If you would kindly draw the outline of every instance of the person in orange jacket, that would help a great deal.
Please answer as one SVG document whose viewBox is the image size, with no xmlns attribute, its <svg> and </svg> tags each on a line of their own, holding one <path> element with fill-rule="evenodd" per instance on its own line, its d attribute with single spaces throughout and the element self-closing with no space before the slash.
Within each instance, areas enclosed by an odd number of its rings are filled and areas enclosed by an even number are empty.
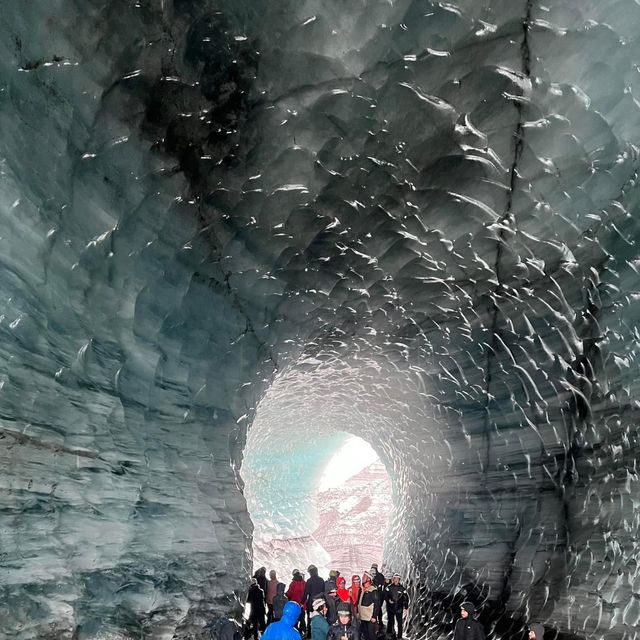
<svg viewBox="0 0 640 640">
<path fill-rule="evenodd" d="M 349 589 L 349 596 L 353 613 L 354 619 L 359 619 L 358 610 L 358 605 L 361 588 L 361 580 L 359 575 L 352 575 L 352 583 Z"/>
<path fill-rule="evenodd" d="M 346 588 L 346 582 L 345 577 L 338 577 L 336 582 L 337 586 L 337 595 L 341 602 L 349 602 L 350 597 L 349 592 Z"/>
</svg>

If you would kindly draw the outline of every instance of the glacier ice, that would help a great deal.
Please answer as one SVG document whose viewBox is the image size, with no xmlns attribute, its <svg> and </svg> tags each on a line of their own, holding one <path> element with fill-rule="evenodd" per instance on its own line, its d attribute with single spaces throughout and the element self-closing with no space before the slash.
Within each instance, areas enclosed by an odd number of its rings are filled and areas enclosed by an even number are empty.
<svg viewBox="0 0 640 640">
<path fill-rule="evenodd" d="M 198 634 L 209 619 L 234 612 L 250 568 L 251 524 L 243 494 L 242 451 L 258 404 L 275 380 L 290 382 L 283 403 L 305 402 L 373 445 L 390 472 L 395 498 L 385 561 L 407 571 L 414 593 L 411 621 L 416 632 L 445 633 L 457 598 L 474 597 L 496 636 L 520 633 L 524 618 L 540 620 L 567 636 L 637 639 L 639 585 L 638 390 L 638 134 L 640 130 L 640 5 L 633 0 L 392 0 L 269 2 L 262 0 L 36 0 L 2 3 L 0 74 L 0 294 L 0 490 L 0 616 L 6 636 L 21 638 L 178 638 Z"/>
</svg>

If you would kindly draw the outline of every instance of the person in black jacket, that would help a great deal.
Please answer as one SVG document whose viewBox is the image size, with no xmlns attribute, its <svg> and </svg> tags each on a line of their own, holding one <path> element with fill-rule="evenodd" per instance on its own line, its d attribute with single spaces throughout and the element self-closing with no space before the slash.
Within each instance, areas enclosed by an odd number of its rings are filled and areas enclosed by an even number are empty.
<svg viewBox="0 0 640 640">
<path fill-rule="evenodd" d="M 378 566 L 375 562 L 371 566 L 370 574 L 371 574 L 374 587 L 380 591 L 384 590 L 385 582 L 385 578 L 383 573 L 378 570 Z"/>
<path fill-rule="evenodd" d="M 306 582 L 303 598 L 303 605 L 305 606 L 308 617 L 313 610 L 312 603 L 315 598 L 324 594 L 325 590 L 325 581 L 318 574 L 318 569 L 314 564 L 308 566 L 308 571 L 310 575 Z M 309 619 L 307 619 L 307 629 L 308 627 Z"/>
<path fill-rule="evenodd" d="M 376 629 L 382 624 L 382 606 L 384 598 L 385 580 L 383 572 L 378 571 L 378 564 L 374 562 L 371 566 L 370 574 L 372 578 L 372 583 L 378 592 L 378 600 L 375 612 L 375 616 L 377 621 Z"/>
<path fill-rule="evenodd" d="M 336 583 L 330 580 L 325 582 L 325 589 L 324 596 L 327 606 L 326 616 L 330 626 L 337 621 L 337 607 L 338 603 Z"/>
<path fill-rule="evenodd" d="M 351 605 L 348 603 L 340 603 L 337 607 L 338 620 L 335 624 L 331 625 L 327 636 L 327 640 L 360 640 L 360 635 L 357 627 L 352 620 Z"/>
<path fill-rule="evenodd" d="M 265 607 L 264 592 L 260 587 L 256 579 L 254 578 L 249 589 L 247 597 L 247 602 L 250 606 L 250 611 L 246 626 L 246 633 L 247 637 L 253 635 L 254 640 L 258 640 L 258 632 L 263 632 L 266 626 L 265 621 Z"/>
<path fill-rule="evenodd" d="M 385 587 L 384 594 L 384 599 L 386 603 L 387 617 L 387 628 L 386 630 L 388 635 L 394 635 L 394 626 L 397 626 L 397 639 L 402 640 L 403 622 L 403 616 L 404 612 L 408 607 L 408 596 L 405 588 L 400 582 L 401 577 L 398 573 L 394 573 L 390 584 Z"/>
<path fill-rule="evenodd" d="M 254 578 L 262 590 L 265 596 L 265 602 L 266 600 L 267 586 L 266 567 L 262 566 L 254 574 Z"/>
<path fill-rule="evenodd" d="M 481 623 L 473 617 L 476 612 L 475 606 L 469 602 L 464 602 L 461 606 L 461 618 L 456 623 L 454 630 L 454 640 L 485 640 L 485 632 Z"/>
</svg>

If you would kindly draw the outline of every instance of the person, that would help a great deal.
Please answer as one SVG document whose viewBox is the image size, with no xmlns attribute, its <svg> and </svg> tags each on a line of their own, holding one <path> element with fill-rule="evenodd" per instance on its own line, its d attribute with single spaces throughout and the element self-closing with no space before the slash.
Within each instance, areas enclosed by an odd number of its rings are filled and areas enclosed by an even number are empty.
<svg viewBox="0 0 640 640">
<path fill-rule="evenodd" d="M 353 622 L 352 612 L 350 603 L 340 603 L 337 608 L 338 619 L 336 623 L 331 625 L 327 636 L 327 640 L 360 640 L 360 635 L 357 627 Z"/>
<path fill-rule="evenodd" d="M 292 580 L 286 592 L 286 595 L 289 600 L 296 602 L 302 606 L 304 601 L 304 596 L 306 585 L 301 573 L 297 568 L 292 571 Z"/>
<path fill-rule="evenodd" d="M 267 625 L 273 621 L 273 601 L 277 594 L 278 583 L 276 572 L 274 569 L 269 572 L 269 579 L 266 585 L 266 594 L 265 598 L 267 607 Z"/>
<path fill-rule="evenodd" d="M 256 579 L 258 584 L 262 590 L 266 600 L 267 584 L 266 567 L 261 567 L 255 572 L 253 577 Z"/>
<path fill-rule="evenodd" d="M 387 618 L 387 626 L 386 631 L 389 636 L 394 635 L 398 640 L 402 640 L 403 622 L 403 613 L 408 607 L 408 596 L 405 588 L 400 581 L 401 577 L 398 573 L 394 573 L 391 580 L 391 584 L 387 585 L 384 591 L 384 600 L 386 604 Z M 397 624 L 397 636 L 394 632 L 394 628 Z"/>
<path fill-rule="evenodd" d="M 303 605 L 306 605 L 307 614 L 309 619 L 312 611 L 312 603 L 315 598 L 324 594 L 325 588 L 325 581 L 319 576 L 317 567 L 312 564 L 308 566 L 309 577 L 306 583 L 303 598 Z"/>
<path fill-rule="evenodd" d="M 384 574 L 378 571 L 378 563 L 372 563 L 370 573 L 372 577 L 372 583 L 378 593 L 377 603 L 374 614 L 377 620 L 376 627 L 376 631 L 382 620 L 382 606 L 384 597 L 383 593 L 385 586 L 385 581 Z"/>
<path fill-rule="evenodd" d="M 303 605 L 306 585 L 301 573 L 298 569 L 294 569 L 292 573 L 292 580 L 286 593 L 287 598 L 291 601 L 297 602 L 300 606 L 302 611 Z M 306 630 L 306 625 L 304 611 L 302 612 L 298 627 L 303 634 Z"/>
<path fill-rule="evenodd" d="M 532 623 L 529 627 L 529 631 L 528 636 L 529 640 L 543 640 L 545 630 L 543 625 L 538 623 Z"/>
<path fill-rule="evenodd" d="M 384 590 L 385 582 L 384 574 L 378 571 L 378 564 L 374 563 L 371 565 L 371 569 L 370 573 L 372 577 L 372 581 L 375 588 L 380 591 Z"/>
<path fill-rule="evenodd" d="M 278 583 L 277 588 L 277 593 L 273 600 L 273 621 L 278 621 L 282 618 L 283 612 L 284 607 L 288 600 L 285 594 L 285 590 L 286 586 L 284 583 Z"/>
<path fill-rule="evenodd" d="M 299 604 L 295 602 L 288 602 L 284 605 L 283 614 L 281 620 L 271 623 L 266 629 L 260 640 L 302 640 L 300 633 L 294 627 L 300 618 L 302 610 Z"/>
<path fill-rule="evenodd" d="M 352 610 L 352 614 L 355 619 L 359 619 L 358 616 L 358 604 L 361 588 L 361 578 L 357 575 L 353 575 L 352 578 L 351 586 L 349 589 L 349 595 L 351 603 Z"/>
<path fill-rule="evenodd" d="M 469 602 L 463 602 L 461 606 L 461 617 L 456 623 L 454 630 L 454 640 L 485 640 L 485 633 L 482 624 L 474 618 L 476 611 L 475 606 Z"/>
<path fill-rule="evenodd" d="M 345 577 L 339 576 L 336 582 L 337 586 L 337 590 L 336 592 L 337 596 L 341 602 L 349 602 L 349 592 L 346 588 L 346 582 Z"/>
<path fill-rule="evenodd" d="M 337 590 L 334 581 L 327 581 L 325 584 L 324 596 L 327 604 L 327 611 L 326 615 L 329 625 L 334 624 L 337 620 L 337 609 L 338 599 L 336 594 Z"/>
<path fill-rule="evenodd" d="M 358 606 L 358 613 L 360 621 L 360 632 L 364 640 L 375 640 L 376 636 L 377 617 L 376 616 L 379 606 L 379 596 L 378 591 L 373 584 L 371 574 L 364 572 L 362 579 L 362 586 L 359 597 Z"/>
<path fill-rule="evenodd" d="M 325 582 L 323 578 L 319 576 L 318 570 L 315 565 L 312 564 L 308 566 L 309 577 L 306 582 L 304 596 L 305 600 L 304 601 L 310 613 L 312 610 L 312 603 L 316 596 L 324 593 L 325 589 Z"/>
<path fill-rule="evenodd" d="M 253 636 L 254 640 L 258 640 L 258 631 L 263 632 L 265 629 L 265 610 L 264 593 L 257 582 L 256 578 L 253 578 L 247 596 L 247 602 L 250 606 L 249 616 L 247 620 L 246 630 L 247 636 Z"/>
<path fill-rule="evenodd" d="M 311 640 L 326 640 L 329 629 L 329 624 L 326 618 L 327 609 L 327 605 L 324 598 L 320 597 L 313 600 L 312 605 L 313 610 L 310 616 L 310 620 Z"/>
</svg>

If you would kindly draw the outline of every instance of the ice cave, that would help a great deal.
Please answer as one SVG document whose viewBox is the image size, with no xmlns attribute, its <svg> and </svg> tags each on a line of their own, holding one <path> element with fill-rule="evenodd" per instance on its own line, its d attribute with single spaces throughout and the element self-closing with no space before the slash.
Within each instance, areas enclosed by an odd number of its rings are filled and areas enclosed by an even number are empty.
<svg viewBox="0 0 640 640">
<path fill-rule="evenodd" d="M 640 2 L 631 0 L 0 0 L 0 610 L 0 637 L 22 640 L 211 639 L 213 622 L 236 615 L 253 568 L 254 536 L 275 516 L 251 461 L 289 468 L 292 482 L 316 482 L 328 463 L 328 450 L 355 436 L 376 452 L 390 482 L 391 502 L 381 561 L 403 572 L 410 590 L 409 636 L 418 640 L 449 638 L 459 602 L 473 600 L 491 640 L 525 640 L 527 623 L 544 623 L 548 639 L 638 640 L 640 621 L 639 401 L 640 315 Z"/>
</svg>

